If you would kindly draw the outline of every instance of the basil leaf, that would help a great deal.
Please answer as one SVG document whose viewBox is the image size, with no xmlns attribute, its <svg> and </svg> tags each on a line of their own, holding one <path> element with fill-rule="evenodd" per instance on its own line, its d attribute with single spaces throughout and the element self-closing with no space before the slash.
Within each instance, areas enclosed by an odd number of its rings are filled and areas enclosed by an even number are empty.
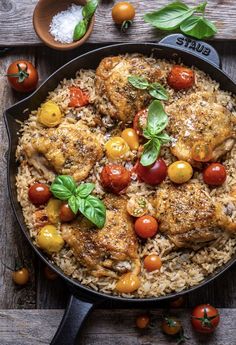
<svg viewBox="0 0 236 345">
<path fill-rule="evenodd" d="M 51 191 L 55 197 L 61 200 L 68 200 L 73 194 L 77 186 L 74 180 L 71 176 L 63 175 L 59 175 L 61 176 L 57 176 L 53 182 L 50 188 Z"/>
<path fill-rule="evenodd" d="M 99 2 L 100 1 L 95 0 L 91 0 L 89 1 L 88 1 L 86 5 L 83 8 L 82 13 L 83 17 L 87 19 L 88 20 L 93 16 L 98 6 Z"/>
<path fill-rule="evenodd" d="M 99 199 L 94 196 L 90 195 L 87 198 L 83 199 L 81 199 L 81 201 L 79 205 L 79 211 L 88 219 L 99 228 L 101 228 L 105 225 L 106 217 L 106 209 L 104 203 Z"/>
<path fill-rule="evenodd" d="M 140 89 L 144 90 L 148 88 L 149 84 L 149 83 L 144 77 L 138 76 L 129 76 L 128 78 L 128 82 L 134 87 L 138 89 Z"/>
<path fill-rule="evenodd" d="M 148 116 L 147 129 L 149 133 L 153 136 L 159 133 L 164 130 L 168 123 L 168 118 L 166 113 L 165 112 L 161 102 L 157 100 L 154 100 L 150 105 L 148 109 Z"/>
<path fill-rule="evenodd" d="M 91 183 L 82 183 L 84 184 L 80 184 L 80 186 L 76 188 L 75 194 L 81 198 L 85 198 L 94 190 L 95 186 L 95 184 Z"/>
<path fill-rule="evenodd" d="M 169 96 L 168 93 L 163 86 L 159 83 L 153 83 L 149 85 L 149 94 L 154 98 L 161 100 L 168 100 Z"/>
<path fill-rule="evenodd" d="M 73 195 L 72 195 L 68 201 L 68 204 L 74 214 L 78 214 L 77 213 L 79 209 L 82 198 L 81 200 L 80 198 Z"/>
<path fill-rule="evenodd" d="M 148 166 L 154 163 L 156 160 L 158 156 L 160 151 L 161 145 L 160 141 L 156 138 L 154 138 L 150 140 L 144 145 L 144 149 L 140 162 L 143 166 Z"/>
<path fill-rule="evenodd" d="M 143 136 L 147 139 L 152 139 L 154 136 L 152 133 L 151 134 L 147 128 L 146 127 L 143 131 Z"/>
<path fill-rule="evenodd" d="M 161 144 L 166 144 L 171 141 L 171 137 L 166 133 L 161 133 L 159 134 L 158 135 L 157 133 L 156 138 L 160 140 Z"/>
<path fill-rule="evenodd" d="M 146 22 L 151 24 L 157 28 L 163 30 L 168 30 L 166 31 L 177 29 L 182 22 L 188 18 L 195 12 L 195 8 L 189 8 L 188 6 L 181 2 L 174 2 L 164 7 L 158 11 L 156 11 L 145 14 L 144 19 Z"/>
<path fill-rule="evenodd" d="M 217 33 L 217 29 L 216 29 L 215 25 L 208 20 L 202 17 L 196 16 L 192 16 L 184 21 L 181 25 L 180 28 L 182 32 L 190 36 L 200 39 L 212 37 L 213 35 Z"/>
<path fill-rule="evenodd" d="M 85 20 L 81 20 L 75 27 L 73 35 L 73 40 L 76 41 L 82 38 L 85 34 L 87 30 L 87 27 L 88 21 L 84 19 Z"/>
</svg>

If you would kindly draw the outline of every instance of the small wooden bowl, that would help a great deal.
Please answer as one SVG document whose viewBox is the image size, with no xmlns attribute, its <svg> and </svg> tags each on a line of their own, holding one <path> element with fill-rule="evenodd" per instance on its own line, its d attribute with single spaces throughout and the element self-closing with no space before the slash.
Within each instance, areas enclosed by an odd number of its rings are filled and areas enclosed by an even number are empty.
<svg viewBox="0 0 236 345">
<path fill-rule="evenodd" d="M 55 41 L 53 36 L 49 32 L 50 24 L 52 20 L 53 16 L 54 16 L 60 12 L 68 9 L 68 7 L 74 3 L 75 4 L 84 6 L 86 4 L 86 0 L 73 0 L 75 1 L 67 0 L 39 0 L 35 8 L 33 16 L 33 23 L 35 31 L 41 40 L 48 46 L 54 49 L 59 50 L 70 50 L 75 48 L 83 44 L 88 38 L 92 32 L 95 20 L 95 15 L 91 18 L 86 34 L 79 40 L 68 44 L 66 43 L 62 43 Z"/>
</svg>

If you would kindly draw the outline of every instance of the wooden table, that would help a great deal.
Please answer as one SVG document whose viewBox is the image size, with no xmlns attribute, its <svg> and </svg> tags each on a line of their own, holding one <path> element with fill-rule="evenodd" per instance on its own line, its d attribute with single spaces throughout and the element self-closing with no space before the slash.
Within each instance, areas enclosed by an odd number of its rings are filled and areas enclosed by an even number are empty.
<svg viewBox="0 0 236 345">
<path fill-rule="evenodd" d="M 19 58 L 29 59 L 37 66 L 40 77 L 40 83 L 50 74 L 63 64 L 83 52 L 93 49 L 95 43 L 107 41 L 120 41 L 132 39 L 154 40 L 154 32 L 147 29 L 146 24 L 139 28 L 137 37 L 135 31 L 140 20 L 126 36 L 121 36 L 117 29 L 113 27 L 105 8 L 111 7 L 111 3 L 105 1 L 98 13 L 98 20 L 104 13 L 105 23 L 111 30 L 107 39 L 107 30 L 101 28 L 101 24 L 97 19 L 97 27 L 90 41 L 92 42 L 72 52 L 56 52 L 46 47 L 38 46 L 38 41 L 32 30 L 30 20 L 33 8 L 37 1 L 30 0 L 14 1 L 0 1 L 0 45 L 5 46 L 24 45 L 24 47 L 18 47 L 7 53 L 4 57 L 0 57 L 0 111 L 1 115 L 0 130 L 1 135 L 0 156 L 0 189 L 0 217 L 1 221 L 0 234 L 0 345 L 22 345 L 49 344 L 60 321 L 68 297 L 68 293 L 64 282 L 59 279 L 53 282 L 48 281 L 44 278 L 42 265 L 31 250 L 23 237 L 13 216 L 9 202 L 6 185 L 6 164 L 4 154 L 7 148 L 7 137 L 2 118 L 2 111 L 22 97 L 13 92 L 9 87 L 4 74 L 10 62 Z M 186 332 L 191 338 L 186 344 L 236 345 L 236 265 L 221 278 L 186 297 L 186 308 L 177 312 L 184 324 Z M 165 337 L 159 330 L 161 321 L 157 321 L 155 329 L 143 332 L 139 332 L 134 326 L 135 316 L 139 314 L 141 310 L 121 310 L 100 309 L 94 311 L 88 320 L 81 336 L 81 344 L 92 345 L 126 344 L 130 345 L 145 344 L 174 344 L 175 342 Z M 193 333 L 189 323 L 189 308 L 203 302 L 208 302 L 220 308 L 220 312 L 222 316 L 221 326 L 213 336 L 209 337 L 199 336 Z M 236 82 L 236 41 L 228 42 L 211 42 L 219 52 L 223 61 L 223 68 Z M 14 268 L 15 258 L 20 258 L 31 271 L 31 283 L 22 289 L 13 285 L 11 278 L 11 273 L 1 262 Z M 218 38 L 233 38 L 236 32 L 236 7 L 231 7 L 231 13 L 220 28 Z M 212 7 L 215 2 L 220 9 L 217 13 L 222 15 L 232 5 L 234 1 L 209 1 Z M 144 4 L 140 1 L 132 1 L 140 7 L 155 7 L 156 1 L 150 1 Z M 153 306 L 153 314 L 158 317 L 162 311 L 157 306 Z M 24 19 L 13 20 L 13 10 L 17 13 L 22 15 Z M 212 12 L 212 18 L 217 14 Z"/>
</svg>

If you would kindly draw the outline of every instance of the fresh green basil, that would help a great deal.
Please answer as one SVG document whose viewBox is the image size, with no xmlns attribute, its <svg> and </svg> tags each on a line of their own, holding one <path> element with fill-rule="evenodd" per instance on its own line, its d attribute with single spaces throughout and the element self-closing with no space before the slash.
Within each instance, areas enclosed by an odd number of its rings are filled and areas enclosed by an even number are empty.
<svg viewBox="0 0 236 345">
<path fill-rule="evenodd" d="M 52 184 L 50 189 L 54 196 L 59 199 L 68 201 L 69 206 L 75 215 L 79 211 L 94 224 L 101 229 L 104 226 L 106 218 L 106 210 L 105 206 L 101 200 L 94 196 L 90 195 L 96 186 L 92 183 L 84 183 L 78 186 L 76 184 L 74 180 L 71 176 L 63 175 L 56 177 Z"/>
<path fill-rule="evenodd" d="M 180 1 L 178 1 L 167 5 L 157 11 L 151 12 L 144 15 L 144 20 L 148 23 L 161 30 L 168 31 L 179 29 L 184 33 L 193 37 L 200 39 L 210 37 L 214 35 L 217 31 L 215 25 L 205 18 L 203 17 L 207 3 L 207 1 L 203 2 L 196 6 L 190 7 Z M 201 16 L 195 16 L 194 13 L 201 13 Z"/>
<path fill-rule="evenodd" d="M 143 132 L 143 136 L 148 140 L 144 145 L 144 149 L 140 161 L 143 166 L 149 166 L 155 162 L 160 152 L 161 146 L 168 143 L 171 139 L 168 134 L 163 132 L 166 127 L 168 123 L 168 117 L 161 102 L 155 99 L 150 105 L 148 109 L 147 125 Z"/>
<path fill-rule="evenodd" d="M 90 194 L 87 198 L 83 199 L 82 198 L 83 202 L 80 203 L 79 208 L 80 212 L 88 219 L 99 228 L 101 228 L 105 225 L 106 217 L 105 218 L 106 211 L 105 207 L 102 201 L 95 197 L 91 195 Z"/>
<path fill-rule="evenodd" d="M 181 31 L 187 35 L 195 37 L 199 39 L 208 38 L 214 36 L 217 32 L 217 30 L 214 24 L 205 18 L 204 17 L 196 16 L 191 16 L 191 17 L 184 21 L 180 26 Z"/>
<path fill-rule="evenodd" d="M 87 24 L 88 24 L 87 20 L 81 20 L 75 27 L 73 35 L 73 40 L 76 41 L 82 38 L 85 34 L 87 30 Z"/>
<path fill-rule="evenodd" d="M 88 20 L 92 19 L 91 18 L 94 14 L 99 4 L 99 1 L 95 0 L 91 0 L 86 3 L 86 4 L 83 8 L 82 12 L 83 18 L 86 18 Z"/>
<path fill-rule="evenodd" d="M 168 93 L 162 85 L 158 83 L 149 83 L 144 77 L 138 76 L 133 75 L 128 77 L 128 82 L 134 87 L 138 89 L 145 90 L 147 90 L 152 97 L 161 100 L 168 100 L 169 96 L 168 97 Z"/>
</svg>

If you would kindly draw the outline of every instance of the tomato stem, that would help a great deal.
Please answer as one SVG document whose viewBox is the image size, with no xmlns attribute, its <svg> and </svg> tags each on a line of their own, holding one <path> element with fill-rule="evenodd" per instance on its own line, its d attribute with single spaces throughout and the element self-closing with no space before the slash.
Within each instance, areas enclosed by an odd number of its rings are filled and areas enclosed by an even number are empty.
<svg viewBox="0 0 236 345">
<path fill-rule="evenodd" d="M 25 69 L 22 69 L 19 63 L 18 65 L 17 63 L 18 71 L 17 73 L 10 74 L 6 74 L 6 76 L 11 77 L 19 78 L 18 79 L 18 83 L 23 83 L 25 79 L 27 79 L 29 77 L 29 73 L 27 73 L 28 66 L 25 63 Z"/>
<path fill-rule="evenodd" d="M 127 20 L 123 22 L 121 26 L 121 30 L 122 32 L 126 32 L 131 25 L 132 25 L 133 21 L 131 20 Z"/>
<path fill-rule="evenodd" d="M 205 307 L 204 310 L 204 316 L 202 317 L 197 317 L 193 316 L 191 317 L 197 320 L 201 321 L 202 326 L 208 328 L 213 328 L 213 326 L 211 322 L 211 321 L 219 316 L 220 315 L 216 314 L 210 317 L 207 313 L 207 309 Z"/>
</svg>

